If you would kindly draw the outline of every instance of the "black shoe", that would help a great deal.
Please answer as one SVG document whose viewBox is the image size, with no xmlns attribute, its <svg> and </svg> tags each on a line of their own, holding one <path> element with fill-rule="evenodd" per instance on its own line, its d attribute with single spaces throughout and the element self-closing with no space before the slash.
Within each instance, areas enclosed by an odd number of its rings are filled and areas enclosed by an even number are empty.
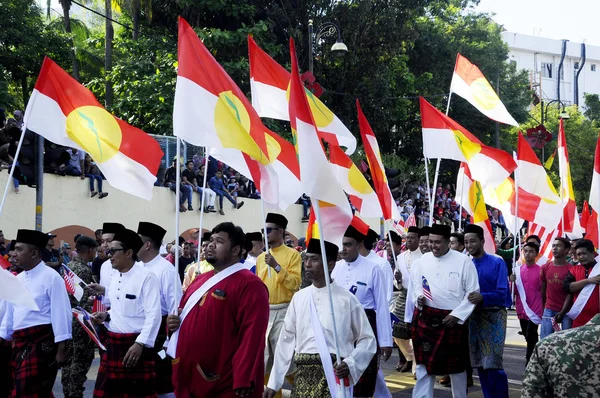
<svg viewBox="0 0 600 398">
<path fill-rule="evenodd" d="M 204 213 L 209 213 L 209 211 L 207 207 L 204 208 Z M 198 210 L 200 211 L 202 209 L 199 208 Z"/>
<path fill-rule="evenodd" d="M 410 372 L 412 371 L 412 367 L 413 363 L 412 361 L 407 361 L 399 371 L 402 373 Z"/>
<path fill-rule="evenodd" d="M 239 209 L 244 205 L 244 201 L 243 201 L 239 203 L 238 203 L 235 208 L 238 209 Z"/>
<path fill-rule="evenodd" d="M 193 211 L 193 207 L 190 205 L 189 204 L 188 209 L 189 211 Z"/>
<path fill-rule="evenodd" d="M 101 199 L 107 196 L 108 196 L 108 192 L 101 192 L 99 195 L 99 199 Z"/>
<path fill-rule="evenodd" d="M 91 196 L 92 198 L 96 196 L 97 194 L 98 196 L 98 192 L 94 191 L 92 193 L 91 191 Z"/>
</svg>

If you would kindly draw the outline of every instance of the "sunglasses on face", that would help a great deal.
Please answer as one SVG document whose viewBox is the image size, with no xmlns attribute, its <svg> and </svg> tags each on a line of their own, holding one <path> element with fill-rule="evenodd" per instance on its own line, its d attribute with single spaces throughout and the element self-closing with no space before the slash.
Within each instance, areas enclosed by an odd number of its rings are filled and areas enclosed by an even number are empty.
<svg viewBox="0 0 600 398">
<path fill-rule="evenodd" d="M 273 227 L 267 227 L 266 230 L 264 229 L 261 229 L 261 233 L 265 234 L 265 231 L 266 231 L 266 234 L 270 234 L 273 231 L 278 230 L 281 228 Z"/>
<path fill-rule="evenodd" d="M 118 248 L 116 249 L 110 249 L 106 251 L 107 255 L 110 256 L 114 255 L 116 252 L 121 251 L 125 251 L 125 249 L 123 248 Z"/>
</svg>

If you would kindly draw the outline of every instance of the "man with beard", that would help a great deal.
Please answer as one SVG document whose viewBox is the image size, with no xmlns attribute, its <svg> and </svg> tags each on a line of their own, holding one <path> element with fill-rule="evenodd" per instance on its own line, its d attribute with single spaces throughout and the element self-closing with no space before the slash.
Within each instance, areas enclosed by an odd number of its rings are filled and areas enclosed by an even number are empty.
<svg viewBox="0 0 600 398">
<path fill-rule="evenodd" d="M 446 225 L 434 224 L 429 235 L 432 253 L 426 253 L 414 264 L 412 273 L 413 297 L 418 309 L 415 313 L 412 333 L 412 337 L 417 365 L 416 373 L 417 381 L 413 391 L 413 397 L 433 397 L 435 375 L 450 375 L 453 397 L 466 397 L 467 389 L 466 365 L 469 360 L 464 349 L 468 336 L 468 329 L 464 324 L 476 306 L 468 301 L 468 295 L 479 290 L 477 271 L 468 256 L 449 249 L 450 227 Z"/>
<path fill-rule="evenodd" d="M 240 263 L 244 242 L 244 234 L 242 229 L 229 222 L 224 222 L 213 228 L 205 259 L 215 267 L 213 271 L 198 275 L 186 291 L 181 302 L 182 310 L 180 316 L 172 315 L 168 317 L 169 330 L 173 332 L 167 352 L 173 359 L 173 384 L 177 398 L 203 397 L 224 398 L 243 397 L 260 398 L 263 392 L 265 335 L 269 318 L 268 290 L 260 279 Z"/>
<path fill-rule="evenodd" d="M 313 238 L 309 243 L 304 264 L 306 277 L 311 280 L 312 285 L 301 290 L 294 295 L 285 319 L 284 325 L 276 348 L 274 365 L 263 398 L 273 398 L 284 382 L 284 377 L 293 359 L 297 366 L 291 397 L 305 398 L 310 397 L 329 397 L 331 393 L 330 387 L 336 385 L 335 378 L 349 379 L 349 385 L 355 385 L 370 362 L 376 350 L 376 341 L 361 304 L 352 293 L 332 282 L 330 286 L 333 299 L 336 326 L 340 354 L 343 359 L 339 365 L 331 363 L 335 360 L 336 345 L 333 340 L 334 330 L 332 321 L 329 292 L 326 286 L 326 274 L 324 269 L 320 240 Z M 324 242 L 329 271 L 334 268 L 339 248 L 330 242 Z"/>
<path fill-rule="evenodd" d="M 18 230 L 14 252 L 15 264 L 23 270 L 17 277 L 26 287 L 38 306 L 38 310 L 6 303 L 6 310 L 0 326 L 0 344 L 7 340 L 12 340 L 13 383 L 10 397 L 48 397 L 52 395 L 52 390 L 59 367 L 65 365 L 68 359 L 66 341 L 72 338 L 72 316 L 70 304 L 64 281 L 60 275 L 41 260 L 42 251 L 46 246 L 49 236 L 41 232 L 29 230 Z"/>
<path fill-rule="evenodd" d="M 477 269 L 480 291 L 470 293 L 468 297 L 469 301 L 477 306 L 469 320 L 470 338 L 470 353 L 471 363 L 478 371 L 484 397 L 489 398 L 495 397 L 508 398 L 508 379 L 503 367 L 503 353 L 506 335 L 507 315 L 507 309 L 511 304 L 510 290 L 508 284 L 508 276 L 504 261 L 501 257 L 484 252 L 484 232 L 482 227 L 474 224 L 470 224 L 465 227 L 464 243 L 467 250 L 471 256 Z"/>
<path fill-rule="evenodd" d="M 144 262 L 144 267 L 150 271 L 157 277 L 159 284 L 161 313 L 162 319 L 154 347 L 156 355 L 154 359 L 157 385 L 157 392 L 160 397 L 174 397 L 173 392 L 173 387 L 171 381 L 171 361 L 163 355 L 163 346 L 167 338 L 167 328 L 166 323 L 168 314 L 177 314 L 178 307 L 182 296 L 182 289 L 179 277 L 173 265 L 161 256 L 159 254 L 160 247 L 166 230 L 155 224 L 148 222 L 140 222 L 138 226 L 138 233 L 144 243 L 138 254 L 140 261 Z"/>
</svg>

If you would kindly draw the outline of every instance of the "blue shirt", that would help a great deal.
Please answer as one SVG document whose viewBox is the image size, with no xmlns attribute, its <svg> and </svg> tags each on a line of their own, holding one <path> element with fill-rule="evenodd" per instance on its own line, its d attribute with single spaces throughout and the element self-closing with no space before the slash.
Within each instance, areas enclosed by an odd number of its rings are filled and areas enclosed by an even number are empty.
<svg viewBox="0 0 600 398">
<path fill-rule="evenodd" d="M 218 178 L 217 176 L 213 176 L 209 181 L 208 184 L 210 188 L 214 191 L 221 190 L 221 191 L 226 189 L 225 188 L 222 178 Z"/>
<path fill-rule="evenodd" d="M 501 257 L 485 253 L 480 259 L 472 258 L 474 264 L 477 270 L 480 288 L 480 292 L 483 297 L 482 307 L 487 307 L 496 306 L 509 308 L 511 304 L 510 290 L 508 284 L 508 278 L 506 266 L 504 261 Z"/>
</svg>

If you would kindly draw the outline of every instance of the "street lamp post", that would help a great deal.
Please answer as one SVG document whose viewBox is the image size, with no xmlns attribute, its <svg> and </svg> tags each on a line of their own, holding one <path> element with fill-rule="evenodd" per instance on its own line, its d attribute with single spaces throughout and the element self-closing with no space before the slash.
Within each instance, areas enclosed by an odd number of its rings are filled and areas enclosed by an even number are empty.
<svg viewBox="0 0 600 398">
<path fill-rule="evenodd" d="M 316 55 L 316 49 L 321 38 L 337 36 L 336 42 L 332 45 L 331 50 L 333 54 L 342 55 L 348 51 L 347 46 L 342 41 L 340 28 L 335 23 L 329 22 L 324 23 L 318 26 L 315 33 L 313 26 L 313 20 L 309 20 L 308 28 L 309 48 L 309 71 L 313 73 L 314 56 Z"/>
<path fill-rule="evenodd" d="M 544 108 L 544 104 L 543 99 L 540 101 L 541 111 L 541 124 L 543 127 L 545 119 L 547 119 L 547 115 L 548 107 L 553 103 L 558 103 L 561 107 L 562 105 L 562 110 L 559 116 L 560 119 L 568 119 L 570 118 L 569 114 L 565 111 L 565 104 L 560 100 L 552 100 L 547 103 Z M 544 151 L 544 147 L 542 147 L 542 164 L 545 160 Z"/>
</svg>

